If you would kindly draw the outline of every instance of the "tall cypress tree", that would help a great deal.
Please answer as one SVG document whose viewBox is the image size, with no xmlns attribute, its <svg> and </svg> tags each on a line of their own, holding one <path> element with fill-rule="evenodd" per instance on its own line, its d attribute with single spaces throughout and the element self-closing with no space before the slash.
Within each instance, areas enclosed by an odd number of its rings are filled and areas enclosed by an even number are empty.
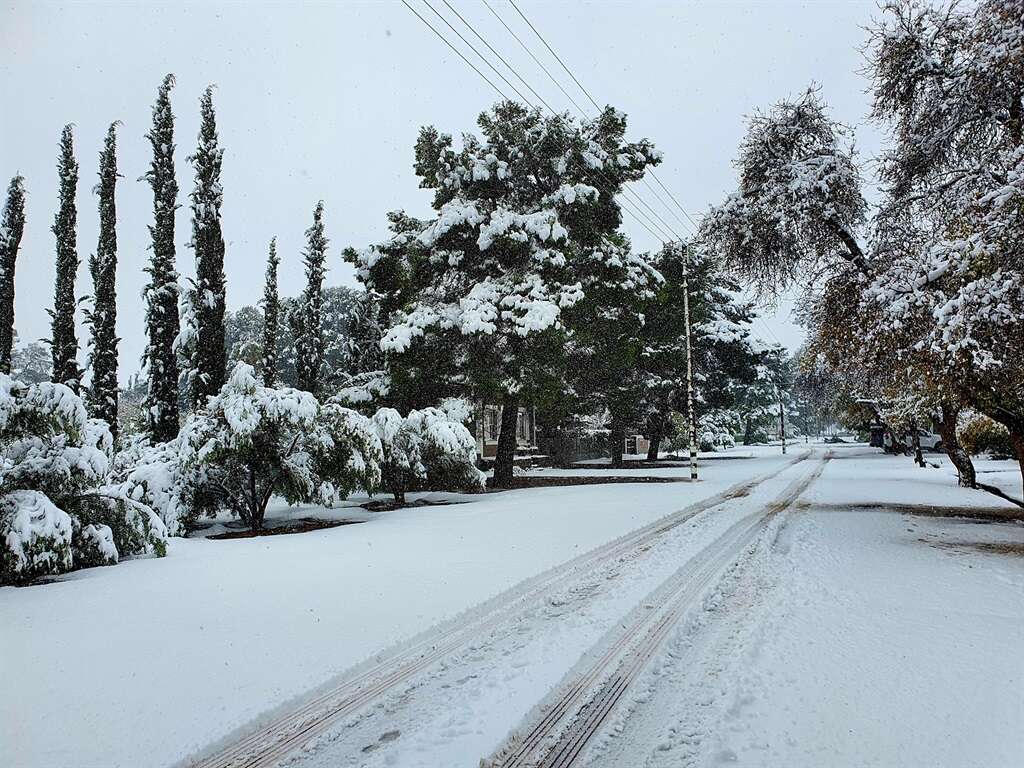
<svg viewBox="0 0 1024 768">
<path fill-rule="evenodd" d="M 323 217 L 323 202 L 319 201 L 315 209 L 313 225 L 306 231 L 307 247 L 304 255 L 307 283 L 300 302 L 292 317 L 295 333 L 297 360 L 296 369 L 298 388 L 319 395 L 323 353 L 322 322 L 322 289 L 325 272 L 327 241 L 324 234 Z"/>
<path fill-rule="evenodd" d="M 169 73 L 162 82 L 153 109 L 153 126 L 147 136 L 154 152 L 150 169 L 143 178 L 152 186 L 154 198 L 154 223 L 149 228 L 152 241 L 152 254 L 150 264 L 146 269 L 151 279 L 144 292 L 148 341 L 145 357 L 148 368 L 148 392 L 144 403 L 149 437 L 156 442 L 164 442 L 174 438 L 178 431 L 178 367 L 174 344 L 179 328 L 178 303 L 178 275 L 175 268 L 174 220 L 178 187 L 175 179 L 173 154 L 174 150 L 173 121 L 169 94 L 175 83 L 174 76 Z"/>
<path fill-rule="evenodd" d="M 264 385 L 270 387 L 275 385 L 277 378 L 277 351 L 279 314 L 280 310 L 277 280 L 277 274 L 279 263 L 276 248 L 276 237 L 270 241 L 266 272 L 263 305 L 263 341 L 262 374 Z"/>
<path fill-rule="evenodd" d="M 88 403 L 91 416 L 105 420 L 116 438 L 118 427 L 118 338 L 116 334 L 116 278 L 117 254 L 115 189 L 118 176 L 116 160 L 116 122 L 109 127 L 100 159 L 99 182 L 96 188 L 99 196 L 99 213 L 100 225 L 97 249 L 88 262 L 93 285 L 93 307 L 88 316 L 91 333 L 90 344 L 91 388 L 88 394 Z"/>
<path fill-rule="evenodd" d="M 226 372 L 225 326 L 225 278 L 223 266 L 225 248 L 221 227 L 222 189 L 220 179 L 223 151 L 218 145 L 218 137 L 210 85 L 201 98 L 201 123 L 197 152 L 189 158 L 195 168 L 195 187 L 191 195 L 193 219 L 193 244 L 196 260 L 196 297 L 194 310 L 196 315 L 195 375 L 192 379 L 191 397 L 196 408 L 204 405 L 207 397 L 218 393 L 224 384 Z"/>
<path fill-rule="evenodd" d="M 24 229 L 25 220 L 24 209 L 24 178 L 17 174 L 10 182 L 0 224 L 0 372 L 10 374 L 14 331 L 14 285 L 16 260 Z"/>
<path fill-rule="evenodd" d="M 78 165 L 74 156 L 73 127 L 69 124 L 62 130 L 58 161 L 59 191 L 59 206 L 52 229 L 56 239 L 56 271 L 53 309 L 49 311 L 51 318 L 51 337 L 52 375 L 55 382 L 66 384 L 77 391 L 79 387 L 81 374 L 77 361 L 78 344 L 75 327 L 75 283 L 79 264 L 76 237 L 77 213 L 75 197 L 78 179 Z"/>
</svg>

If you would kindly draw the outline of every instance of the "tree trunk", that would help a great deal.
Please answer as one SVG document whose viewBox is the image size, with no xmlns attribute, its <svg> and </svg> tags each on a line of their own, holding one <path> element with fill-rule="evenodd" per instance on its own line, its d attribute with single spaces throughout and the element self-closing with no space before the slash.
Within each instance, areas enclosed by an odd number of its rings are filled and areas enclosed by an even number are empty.
<svg viewBox="0 0 1024 768">
<path fill-rule="evenodd" d="M 752 423 L 750 419 L 747 419 L 746 422 L 745 431 L 743 441 L 743 445 L 750 445 L 752 437 Z"/>
<path fill-rule="evenodd" d="M 983 413 L 1007 429 L 1019 463 L 1022 476 L 1022 493 L 1024 493 L 1024 419 L 1014 412 L 999 406 L 989 408 L 987 403 L 976 403 L 975 406 Z"/>
<path fill-rule="evenodd" d="M 611 429 L 609 437 L 610 444 L 611 467 L 620 468 L 623 466 L 623 457 L 625 437 L 625 430 L 624 426 L 614 415 L 612 418 Z"/>
<path fill-rule="evenodd" d="M 647 461 L 657 461 L 659 454 L 660 444 L 662 437 L 663 428 L 659 416 L 657 424 L 653 426 L 650 437 L 650 443 L 647 455 Z"/>
<path fill-rule="evenodd" d="M 941 407 L 941 414 L 939 422 L 939 430 L 945 451 L 950 460 L 957 469 L 959 476 L 959 485 L 963 487 L 976 488 L 976 472 L 971 458 L 959 443 L 956 430 L 956 423 L 958 410 L 943 403 Z"/>
<path fill-rule="evenodd" d="M 1024 432 L 1011 430 L 1010 437 L 1016 453 L 1022 478 L 1022 498 L 1024 498 Z"/>
<path fill-rule="evenodd" d="M 911 424 L 912 436 L 912 445 L 914 453 L 914 460 L 917 465 L 923 469 L 926 465 L 923 456 L 917 422 L 912 420 Z"/>
<path fill-rule="evenodd" d="M 512 483 L 516 443 L 516 432 L 518 417 L 518 402 L 514 397 L 508 396 L 503 403 L 494 472 L 494 486 L 499 487 L 510 487 Z"/>
</svg>

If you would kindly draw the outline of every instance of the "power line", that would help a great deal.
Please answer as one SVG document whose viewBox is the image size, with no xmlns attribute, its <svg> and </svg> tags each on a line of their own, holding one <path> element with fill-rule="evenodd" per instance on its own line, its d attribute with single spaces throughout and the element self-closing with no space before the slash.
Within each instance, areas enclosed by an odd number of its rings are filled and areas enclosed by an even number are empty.
<svg viewBox="0 0 1024 768">
<path fill-rule="evenodd" d="M 672 236 L 667 239 L 671 240 L 673 239 L 682 241 L 683 239 L 666 220 L 659 215 L 649 203 L 645 200 L 634 190 L 628 186 L 628 183 L 624 182 L 621 185 L 621 189 L 622 193 L 630 195 L 635 204 L 638 204 L 638 210 L 640 210 L 639 206 L 641 206 L 647 210 L 650 214 L 650 216 L 644 215 L 647 220 L 653 224 L 655 219 L 662 226 L 657 226 L 658 229 L 662 231 L 663 234 L 667 232 Z M 517 40 L 531 56 L 544 70 L 556 85 L 559 85 L 560 90 L 572 101 L 579 111 L 584 118 L 588 118 L 587 117 L 586 113 L 579 107 L 568 93 L 562 88 L 558 82 L 551 74 L 544 65 L 540 63 L 540 62 L 525 43 L 517 36 L 505 22 L 502 18 L 490 5 L 487 0 L 483 0 L 484 3 L 495 17 L 498 19 L 509 33 L 513 35 Z M 473 29 L 474 34 L 476 34 L 489 48 L 493 49 L 481 35 Z M 547 45 L 546 41 L 541 37 L 539 32 L 531 24 L 530 26 L 541 40 Z M 544 102 L 553 115 L 560 118 L 557 112 L 546 103 L 548 102 Z M 460 19 L 462 19 L 463 23 L 470 27 L 472 30 L 472 26 L 460 15 Z M 525 80 L 516 72 L 516 76 L 525 83 Z M 515 70 L 505 61 L 506 66 L 509 66 L 509 68 Z M 529 20 L 523 17 L 528 24 L 530 24 Z M 441 0 L 447 4 L 448 4 L 447 0 Z M 558 58 L 556 54 L 552 51 L 553 55 Z M 666 206 L 668 210 L 672 209 Z M 572 76 L 571 71 L 569 76 Z M 598 108 L 599 113 L 601 108 Z M 519 10 L 517 7 L 516 9 L 518 12 Z M 650 188 L 649 184 L 646 185 Z M 519 15 L 522 15 L 521 11 Z M 534 90 L 531 87 L 530 90 Z M 563 67 L 565 66 L 563 63 Z"/>
<path fill-rule="evenodd" d="M 533 52 L 522 40 L 519 36 L 504 20 L 494 9 L 487 0 L 482 0 L 483 3 L 494 16 L 527 53 L 532 59 L 544 72 L 552 82 L 575 107 L 582 117 L 587 117 L 585 112 L 570 94 L 566 91 L 558 80 L 552 75 L 548 69 L 536 56 Z"/>
<path fill-rule="evenodd" d="M 635 219 L 656 239 L 665 242 L 681 238 L 666 224 L 664 228 L 658 224 L 638 207 L 634 211 L 626 199 L 619 199 L 620 208 Z M 423 0 L 424 4 L 448 26 L 483 62 L 500 76 L 520 97 L 528 105 L 536 109 L 538 108 L 513 85 L 469 42 L 430 4 L 429 0 Z M 507 101 L 512 101 L 504 93 L 460 52 L 447 38 L 420 15 L 406 0 L 401 1 L 408 8 L 479 75 Z M 608 186 L 605 191 L 615 198 L 615 184 L 598 168 L 594 168 L 598 175 L 604 179 Z M 456 12 L 460 19 L 493 51 L 493 48 L 463 17 Z M 630 193 L 654 213 L 648 205 L 623 183 L 622 190 Z M 560 123 L 564 119 L 545 102 L 545 106 Z M 523 78 L 512 70 L 514 74 L 532 90 Z M 575 158 L 570 155 L 569 160 L 580 167 Z M 664 224 L 664 220 L 654 214 Z"/>
<path fill-rule="evenodd" d="M 400 1 L 453 51 L 488 84 L 506 100 L 510 100 L 507 96 L 453 45 L 435 28 L 425 19 L 405 0 Z"/>
<path fill-rule="evenodd" d="M 661 186 L 676 205 L 693 225 L 698 230 L 699 226 L 685 209 L 678 201 L 668 188 L 664 185 L 652 169 L 650 173 L 657 183 Z"/>
<path fill-rule="evenodd" d="M 495 67 L 468 41 L 462 35 L 454 26 L 432 6 L 429 0 L 422 0 L 423 3 L 443 22 L 466 45 L 493 71 L 519 96 L 521 100 L 533 106 L 529 99 Z"/>
<path fill-rule="evenodd" d="M 603 110 L 599 105 L 565 64 L 540 33 L 522 12 L 513 0 L 509 0 L 509 2 L 519 15 L 530 27 L 545 46 L 580 89 L 587 97 L 599 113 Z"/>
<path fill-rule="evenodd" d="M 551 111 L 554 112 L 553 108 L 546 101 L 529 83 L 525 81 L 500 53 L 484 38 L 475 29 L 447 0 L 441 0 L 445 5 L 455 16 L 459 18 L 462 22 L 505 66 L 533 95 Z"/>
<path fill-rule="evenodd" d="M 537 29 L 523 13 L 513 0 L 509 0 L 510 4 L 536 35 L 562 67 L 569 75 L 598 111 L 602 109 L 567 66 Z M 669 191 L 656 175 L 652 169 L 648 170 L 658 183 L 669 195 L 669 196 L 695 228 L 700 228 L 690 215 Z"/>
</svg>

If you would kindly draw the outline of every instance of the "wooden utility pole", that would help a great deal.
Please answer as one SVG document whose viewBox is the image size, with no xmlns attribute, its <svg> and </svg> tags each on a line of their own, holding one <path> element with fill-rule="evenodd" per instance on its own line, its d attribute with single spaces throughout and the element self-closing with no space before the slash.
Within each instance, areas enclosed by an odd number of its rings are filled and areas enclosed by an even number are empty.
<svg viewBox="0 0 1024 768">
<path fill-rule="evenodd" d="M 685 245 L 681 243 L 679 245 L 683 250 L 684 263 L 683 268 L 684 322 L 686 341 L 687 383 L 687 400 L 689 433 L 690 479 L 695 482 L 698 478 L 697 469 L 697 432 L 693 401 L 693 385 L 691 339 L 688 284 L 688 251 Z"/>
<path fill-rule="evenodd" d="M 780 433 L 781 433 L 782 449 L 782 453 L 786 455 L 785 416 L 782 391 L 779 387 L 777 390 L 779 401 Z"/>
</svg>

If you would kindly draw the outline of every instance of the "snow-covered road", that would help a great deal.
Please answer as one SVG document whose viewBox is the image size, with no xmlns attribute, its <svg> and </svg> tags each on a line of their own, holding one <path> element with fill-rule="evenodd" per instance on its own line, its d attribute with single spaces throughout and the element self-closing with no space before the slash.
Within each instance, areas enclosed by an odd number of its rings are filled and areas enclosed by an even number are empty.
<svg viewBox="0 0 1024 768">
<path fill-rule="evenodd" d="M 701 483 L 546 488 L 489 495 L 465 504 L 382 513 L 364 524 L 298 535 L 231 541 L 178 540 L 170 557 L 81 572 L 52 585 L 0 590 L 4 676 L 17 695 L 0 700 L 0 764 L 18 766 L 273 765 L 281 756 L 297 766 L 419 766 L 496 764 L 625 765 L 1024 765 L 1021 641 L 1024 637 L 1024 528 L 1018 523 L 972 523 L 899 511 L 900 504 L 1008 508 L 995 497 L 955 488 L 946 474 L 856 447 L 838 446 L 826 467 L 824 445 L 806 460 L 759 449 L 751 459 L 708 463 Z"/>
</svg>

